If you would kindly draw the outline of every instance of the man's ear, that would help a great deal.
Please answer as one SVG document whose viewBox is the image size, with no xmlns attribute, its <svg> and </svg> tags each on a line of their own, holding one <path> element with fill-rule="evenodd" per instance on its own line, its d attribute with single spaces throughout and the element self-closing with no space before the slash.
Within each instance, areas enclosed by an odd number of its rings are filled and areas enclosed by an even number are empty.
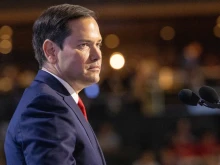
<svg viewBox="0 0 220 165">
<path fill-rule="evenodd" d="M 43 44 L 43 49 L 45 56 L 46 57 L 48 62 L 52 64 L 55 64 L 57 62 L 58 58 L 57 56 L 59 48 L 54 42 L 48 39 L 46 39 Z"/>
</svg>

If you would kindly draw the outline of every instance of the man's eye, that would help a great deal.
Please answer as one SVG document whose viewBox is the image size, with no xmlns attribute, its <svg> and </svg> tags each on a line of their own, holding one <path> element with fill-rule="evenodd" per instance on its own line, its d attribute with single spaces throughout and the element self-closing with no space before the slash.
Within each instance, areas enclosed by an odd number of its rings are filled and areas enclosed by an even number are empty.
<svg viewBox="0 0 220 165">
<path fill-rule="evenodd" d="M 85 49 L 89 47 L 88 43 L 82 43 L 84 44 L 80 44 L 79 47 L 81 49 Z"/>
<path fill-rule="evenodd" d="M 97 43 L 97 47 L 100 48 L 102 47 L 102 43 Z"/>
</svg>

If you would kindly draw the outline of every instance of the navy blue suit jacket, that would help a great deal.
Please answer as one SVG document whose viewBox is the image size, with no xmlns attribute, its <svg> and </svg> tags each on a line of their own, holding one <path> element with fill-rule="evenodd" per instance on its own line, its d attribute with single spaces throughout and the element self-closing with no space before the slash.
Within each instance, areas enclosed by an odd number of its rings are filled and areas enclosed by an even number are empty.
<svg viewBox="0 0 220 165">
<path fill-rule="evenodd" d="M 71 96 L 62 84 L 55 78 L 47 72 L 40 70 L 29 88 L 26 89 L 12 118 L 8 127 L 5 140 L 5 150 L 7 165 L 106 165 L 104 157 L 93 130 L 90 125 L 85 119 L 81 111 Z"/>
</svg>

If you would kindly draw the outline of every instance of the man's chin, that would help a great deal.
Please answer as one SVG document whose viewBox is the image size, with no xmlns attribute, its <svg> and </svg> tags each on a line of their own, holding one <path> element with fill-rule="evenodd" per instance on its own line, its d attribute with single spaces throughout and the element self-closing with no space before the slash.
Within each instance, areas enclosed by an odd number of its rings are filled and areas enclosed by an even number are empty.
<svg viewBox="0 0 220 165">
<path fill-rule="evenodd" d="M 87 78 L 87 81 L 86 86 L 90 86 L 91 85 L 99 82 L 100 78 L 101 77 L 96 77 L 88 80 Z"/>
</svg>

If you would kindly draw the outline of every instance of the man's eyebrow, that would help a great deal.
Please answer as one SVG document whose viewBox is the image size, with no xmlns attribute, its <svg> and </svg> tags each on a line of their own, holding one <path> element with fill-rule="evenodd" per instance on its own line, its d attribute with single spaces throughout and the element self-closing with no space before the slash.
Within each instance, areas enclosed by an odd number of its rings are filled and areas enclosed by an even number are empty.
<svg viewBox="0 0 220 165">
<path fill-rule="evenodd" d="M 82 39 L 80 40 L 76 40 L 79 42 L 94 42 L 92 40 Z M 102 39 L 99 39 L 98 42 L 102 42 Z"/>
</svg>

